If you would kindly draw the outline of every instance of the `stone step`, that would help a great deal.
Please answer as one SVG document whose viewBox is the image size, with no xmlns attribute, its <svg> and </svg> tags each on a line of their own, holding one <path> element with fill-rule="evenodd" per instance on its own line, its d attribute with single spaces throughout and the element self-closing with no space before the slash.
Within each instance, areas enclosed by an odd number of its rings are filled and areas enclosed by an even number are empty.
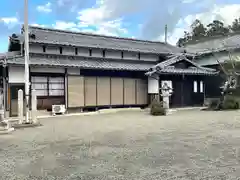
<svg viewBox="0 0 240 180">
<path fill-rule="evenodd" d="M 4 129 L 4 128 L 0 130 L 0 135 L 7 134 L 8 134 L 14 131 L 14 128 Z M 2 127 L 1 126 L 1 128 L 2 128 Z"/>
<path fill-rule="evenodd" d="M 5 127 L 1 126 L 0 127 L 0 131 L 4 131 L 5 129 Z"/>
</svg>

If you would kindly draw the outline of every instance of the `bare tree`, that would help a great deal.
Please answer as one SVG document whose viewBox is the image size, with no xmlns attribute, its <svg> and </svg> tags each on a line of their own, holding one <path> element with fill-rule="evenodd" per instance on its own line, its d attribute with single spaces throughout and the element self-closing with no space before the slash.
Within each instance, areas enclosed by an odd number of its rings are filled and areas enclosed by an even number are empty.
<svg viewBox="0 0 240 180">
<path fill-rule="evenodd" d="M 220 100 L 217 106 L 217 109 L 222 109 L 222 107 L 221 107 L 226 97 L 233 96 L 239 96 L 240 94 L 240 88 L 239 84 L 240 76 L 240 58 L 238 57 L 234 57 L 231 50 L 228 50 L 228 58 L 226 61 L 222 62 L 220 62 L 215 54 L 213 52 L 213 55 L 218 63 L 218 64 L 220 67 L 220 75 L 222 75 L 224 80 L 222 85 L 221 88 L 220 86 L 222 95 L 221 94 Z"/>
</svg>

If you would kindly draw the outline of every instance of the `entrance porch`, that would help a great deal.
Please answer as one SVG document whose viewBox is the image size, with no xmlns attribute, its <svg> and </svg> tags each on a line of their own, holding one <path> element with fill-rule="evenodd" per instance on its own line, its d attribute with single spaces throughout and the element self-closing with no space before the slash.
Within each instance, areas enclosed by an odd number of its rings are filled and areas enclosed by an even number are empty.
<svg viewBox="0 0 240 180">
<path fill-rule="evenodd" d="M 170 98 L 170 107 L 174 108 L 181 107 L 199 106 L 203 105 L 205 94 L 205 86 L 204 79 L 202 76 L 186 75 L 161 75 L 159 80 L 159 84 L 160 86 L 165 82 L 170 82 L 173 89 L 173 92 Z M 160 97 L 160 100 L 162 100 L 162 97 Z M 159 93 L 161 94 L 160 90 Z"/>
<path fill-rule="evenodd" d="M 213 69 L 201 67 L 190 60 L 184 55 L 175 56 L 165 61 L 160 63 L 153 67 L 145 74 L 149 76 L 149 81 L 155 81 L 155 85 L 149 88 L 149 92 L 150 96 L 158 96 L 160 100 L 162 100 L 161 93 L 161 89 L 164 82 L 166 82 L 169 87 L 173 89 L 173 92 L 170 98 L 169 104 L 171 108 L 178 107 L 203 106 L 204 102 L 206 85 L 205 86 L 207 80 L 209 76 L 217 75 L 218 73 Z M 149 83 L 149 87 L 150 86 L 154 83 Z"/>
</svg>

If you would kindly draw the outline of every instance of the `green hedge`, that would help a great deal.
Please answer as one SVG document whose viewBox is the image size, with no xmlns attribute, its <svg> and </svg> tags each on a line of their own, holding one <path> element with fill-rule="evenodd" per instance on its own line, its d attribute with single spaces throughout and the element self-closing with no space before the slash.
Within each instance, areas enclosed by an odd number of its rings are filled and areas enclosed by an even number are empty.
<svg viewBox="0 0 240 180">
<path fill-rule="evenodd" d="M 159 100 L 154 99 L 150 107 L 150 114 L 154 116 L 161 116 L 166 115 L 166 111 L 164 107 L 163 106 L 163 102 L 157 101 Z"/>
<path fill-rule="evenodd" d="M 213 110 L 218 110 L 219 108 L 220 103 L 220 99 L 211 99 L 208 105 L 208 109 Z"/>
<path fill-rule="evenodd" d="M 239 109 L 240 107 L 240 98 L 235 96 L 230 95 L 226 95 L 224 98 L 224 100 L 220 101 L 220 99 L 212 99 L 209 104 L 208 107 L 209 110 L 230 110 Z"/>
<path fill-rule="evenodd" d="M 224 99 L 221 106 L 223 107 L 220 107 L 224 110 L 239 109 L 239 97 L 228 95 L 224 98 Z"/>
</svg>

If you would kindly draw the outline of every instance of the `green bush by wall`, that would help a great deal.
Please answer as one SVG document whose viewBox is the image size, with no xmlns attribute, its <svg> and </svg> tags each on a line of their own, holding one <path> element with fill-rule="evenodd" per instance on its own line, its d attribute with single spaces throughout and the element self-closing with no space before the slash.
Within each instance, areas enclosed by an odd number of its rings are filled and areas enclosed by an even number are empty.
<svg viewBox="0 0 240 180">
<path fill-rule="evenodd" d="M 154 99 L 152 102 L 151 106 L 150 107 L 150 114 L 154 116 L 161 116 L 166 115 L 166 111 L 164 107 L 163 106 L 163 102 L 157 101 L 159 100 Z"/>
</svg>

